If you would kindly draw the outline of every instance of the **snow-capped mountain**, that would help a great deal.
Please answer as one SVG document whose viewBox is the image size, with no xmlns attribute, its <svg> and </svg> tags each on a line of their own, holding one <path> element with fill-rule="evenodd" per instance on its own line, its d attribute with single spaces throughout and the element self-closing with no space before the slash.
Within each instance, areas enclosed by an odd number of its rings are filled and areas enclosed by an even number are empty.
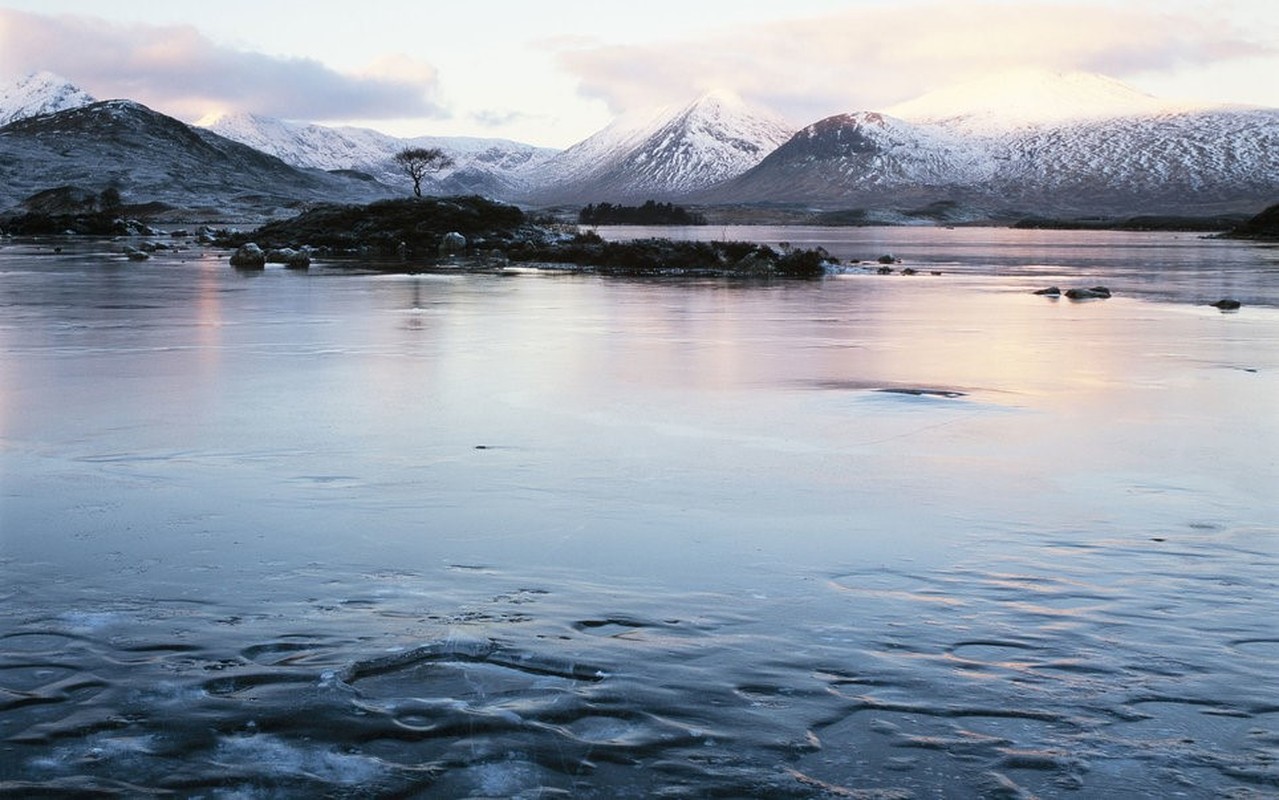
<svg viewBox="0 0 1279 800">
<path fill-rule="evenodd" d="M 390 196 L 390 189 L 372 180 L 293 167 L 272 156 L 159 113 L 131 100 L 112 100 L 17 120 L 0 129 L 0 210 L 19 206 L 24 200 L 54 187 L 71 187 L 80 192 L 97 194 L 110 187 L 118 191 L 126 204 L 157 202 L 217 217 L 230 212 L 248 219 L 288 212 L 309 201 L 365 202 Z"/>
<path fill-rule="evenodd" d="M 371 129 L 303 124 L 250 114 L 210 116 L 196 123 L 220 135 L 277 157 L 295 166 L 335 171 L 352 170 L 365 173 L 392 187 L 405 185 L 406 178 L 392 161 L 394 154 L 407 147 L 439 148 L 453 159 L 453 165 L 425 179 L 423 190 L 431 194 L 481 194 L 500 199 L 511 199 L 528 192 L 528 174 L 559 151 L 505 140 L 470 137 L 433 137 L 397 138 Z"/>
<path fill-rule="evenodd" d="M 1211 213 L 1252 210 L 1272 203 L 1279 194 L 1279 109 L 1221 108 L 1217 109 L 1123 117 L 1083 122 L 1067 122 L 1016 131 L 986 143 L 1000 167 L 989 188 L 1025 206 L 1047 208 L 1056 213 L 1122 213 L 1134 209 L 1151 213 Z"/>
<path fill-rule="evenodd" d="M 698 196 L 704 202 L 800 202 L 832 208 L 907 208 L 940 201 L 967 203 L 991 210 L 1052 215 L 1102 213 L 1129 214 L 1147 213 L 1190 214 L 1256 210 L 1279 195 L 1279 109 L 1192 106 L 1159 101 L 1105 77 L 1065 73 L 1024 73 L 1007 79 L 970 83 L 893 107 L 912 120 L 871 113 L 840 115 L 809 126 L 751 170 Z"/>
<path fill-rule="evenodd" d="M 95 98 L 64 79 L 51 73 L 42 71 L 26 75 L 10 86 L 0 88 L 0 127 L 21 119 L 82 107 L 95 102 Z"/>
<path fill-rule="evenodd" d="M 998 169 L 991 155 L 968 139 L 939 127 L 920 126 L 871 111 L 833 116 L 806 127 L 741 177 L 707 191 L 705 198 L 715 202 L 764 201 L 809 202 L 838 197 L 841 202 L 870 202 L 888 192 L 905 201 L 904 195 L 963 192 L 964 188 L 989 180 Z"/>
<path fill-rule="evenodd" d="M 1195 110 L 1188 106 L 1155 98 L 1115 79 L 1092 73 L 1055 71 L 1036 69 L 1016 69 L 982 76 L 929 92 L 914 99 L 888 108 L 885 113 L 916 124 L 934 124 L 975 133 L 996 133 L 1012 129 Z"/>
<path fill-rule="evenodd" d="M 393 154 L 407 146 L 441 147 L 456 163 L 423 186 L 431 194 L 472 194 L 536 204 L 672 200 L 714 203 L 795 202 L 827 209 L 910 209 L 941 202 L 998 215 L 1213 214 L 1254 211 L 1279 197 L 1279 109 L 1168 104 L 1100 75 L 1024 72 L 968 83 L 892 107 L 895 114 L 863 112 L 828 117 L 793 134 L 787 124 L 724 93 L 708 95 L 685 107 L 627 116 L 562 153 L 503 140 L 454 137 L 395 138 L 369 129 L 324 127 L 244 115 L 206 120 L 207 128 L 189 126 L 128 101 L 93 102 L 87 94 L 58 77 L 39 72 L 0 92 L 0 182 L 0 209 L 59 185 L 94 192 L 114 186 L 132 203 L 156 200 L 184 207 L 207 206 L 271 214 L 310 201 L 352 202 L 407 193 L 407 180 L 391 164 Z"/>
<path fill-rule="evenodd" d="M 795 128 L 771 112 L 751 106 L 726 92 L 712 92 L 681 108 L 659 110 L 625 116 L 598 133 L 546 162 L 536 173 L 540 187 L 533 196 L 544 202 L 589 202 L 679 198 L 730 179 L 750 169 L 790 137 Z"/>
</svg>

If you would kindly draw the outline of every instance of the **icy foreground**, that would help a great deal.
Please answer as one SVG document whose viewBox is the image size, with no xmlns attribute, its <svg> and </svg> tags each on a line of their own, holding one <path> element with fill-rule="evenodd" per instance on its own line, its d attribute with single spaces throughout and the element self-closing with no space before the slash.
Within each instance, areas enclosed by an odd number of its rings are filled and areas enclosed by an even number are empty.
<svg viewBox="0 0 1279 800">
<path fill-rule="evenodd" d="M 0 363 L 6 377 L 0 602 L 0 793 L 7 796 L 404 797 L 1134 798 L 1266 796 L 1279 780 L 1279 626 L 1272 611 L 1279 554 L 1275 451 L 1279 438 L 1279 286 L 1263 246 L 1169 235 L 958 229 L 753 229 L 764 240 L 822 245 L 844 260 L 894 251 L 919 275 L 859 273 L 804 283 L 606 280 L 572 275 L 369 275 L 318 262 L 306 274 L 278 267 L 245 275 L 215 253 L 177 249 L 135 265 L 101 239 L 0 246 Z M 1112 286 L 1114 298 L 1076 302 L 1031 294 L 1044 284 Z M 1246 304 L 1231 314 L 1203 305 L 1229 286 Z"/>
</svg>

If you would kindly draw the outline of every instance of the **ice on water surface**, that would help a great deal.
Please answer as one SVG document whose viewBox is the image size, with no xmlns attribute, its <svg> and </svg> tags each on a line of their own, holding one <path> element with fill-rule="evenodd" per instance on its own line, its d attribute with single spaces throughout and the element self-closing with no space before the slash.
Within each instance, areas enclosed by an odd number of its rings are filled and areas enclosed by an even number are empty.
<svg viewBox="0 0 1279 800">
<path fill-rule="evenodd" d="M 0 246 L 0 592 L 0 793 L 289 797 L 373 795 L 646 797 L 658 792 L 731 796 L 1264 796 L 1278 785 L 1274 602 L 1279 303 L 1272 252 L 1257 246 L 1153 236 L 981 231 L 757 231 L 754 238 L 840 237 L 822 244 L 843 259 L 893 252 L 924 268 L 912 277 L 851 268 L 824 281 L 776 284 L 623 282 L 584 276 L 361 276 L 326 266 L 241 276 L 213 255 L 187 250 L 131 265 L 90 244 Z M 1108 282 L 1111 300 L 1078 303 L 1033 296 L 1036 287 Z M 1246 303 L 1230 315 L 1205 305 L 1228 292 Z"/>
</svg>

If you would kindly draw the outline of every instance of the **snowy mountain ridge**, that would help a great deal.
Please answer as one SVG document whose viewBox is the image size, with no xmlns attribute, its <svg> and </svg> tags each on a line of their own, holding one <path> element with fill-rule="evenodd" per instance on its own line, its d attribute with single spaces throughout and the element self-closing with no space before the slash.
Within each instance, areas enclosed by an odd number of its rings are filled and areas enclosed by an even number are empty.
<svg viewBox="0 0 1279 800">
<path fill-rule="evenodd" d="M 57 188 L 88 199 L 113 188 L 125 203 L 167 206 L 160 211 L 209 219 L 227 215 L 248 219 L 295 213 L 306 202 L 366 202 L 391 196 L 393 190 L 372 180 L 353 175 L 293 167 L 275 157 L 162 114 L 131 100 L 110 100 L 14 120 L 0 129 L 0 209 L 23 208 L 28 202 Z"/>
<path fill-rule="evenodd" d="M 46 71 L 27 74 L 11 85 L 0 89 L 0 127 L 19 120 L 85 106 L 95 102 L 95 98 L 61 77 Z"/>
<path fill-rule="evenodd" d="M 619 119 L 605 129 L 548 160 L 537 172 L 540 186 L 533 196 L 545 202 L 583 202 L 670 199 L 684 196 L 728 180 L 753 167 L 793 135 L 794 127 L 771 112 L 748 104 L 729 92 L 710 91 L 684 107 L 667 107 L 633 113 Z"/>
<path fill-rule="evenodd" d="M 687 105 L 627 114 L 596 134 L 562 152 L 493 138 L 437 137 L 402 139 L 364 128 L 334 128 L 243 114 L 206 119 L 190 130 L 247 146 L 244 153 L 216 145 L 229 164 L 247 165 L 250 150 L 304 171 L 342 173 L 344 195 L 391 196 L 406 193 L 406 178 L 391 164 L 394 153 L 408 146 L 440 147 L 456 161 L 423 185 L 431 194 L 472 194 L 535 205 L 672 200 L 708 203 L 798 203 L 828 209 L 899 209 L 939 202 L 963 204 L 992 214 L 1215 213 L 1255 210 L 1279 196 L 1279 109 L 1167 103 L 1097 74 L 1022 72 L 964 83 L 893 107 L 896 114 L 863 111 L 827 117 L 793 134 L 789 124 L 728 94 L 710 93 Z M 26 135 L 27 121 L 52 115 L 70 122 L 93 98 L 58 77 L 38 72 L 0 93 L 0 119 L 7 119 L 0 140 Z M 80 179 L 88 186 L 129 174 L 136 183 L 147 168 L 127 160 L 146 157 L 146 149 L 113 150 L 107 142 L 130 139 L 128 130 L 101 127 L 81 130 L 81 143 L 100 166 Z M 29 164 L 20 159 L 0 165 L 10 197 L 24 185 L 34 190 L 50 188 L 57 160 Z M 97 104 L 96 125 L 130 124 L 156 127 L 161 116 L 125 101 Z M 184 124 L 166 117 L 167 133 L 149 133 L 172 151 L 205 147 Z M 289 175 L 285 181 L 312 198 L 321 179 Z"/>
<path fill-rule="evenodd" d="M 394 154 L 407 147 L 438 147 L 453 159 L 453 165 L 428 178 L 423 188 L 432 193 L 476 192 L 509 198 L 526 190 L 528 172 L 559 151 L 506 140 L 471 137 L 433 137 L 399 138 L 367 128 L 321 126 L 242 113 L 207 117 L 197 122 L 199 126 L 279 158 L 295 166 L 328 170 L 353 170 L 366 173 L 389 186 L 402 185 L 406 179 L 392 161 Z"/>
<path fill-rule="evenodd" d="M 791 202 L 831 208 L 909 208 L 940 202 L 961 203 L 995 212 L 1043 214 L 1210 214 L 1249 211 L 1273 202 L 1279 193 L 1279 109 L 1220 107 L 1213 109 L 1173 111 L 1044 122 L 995 128 L 966 118 L 917 123 L 875 113 L 836 115 L 807 127 L 745 174 L 696 196 L 706 203 Z"/>
</svg>

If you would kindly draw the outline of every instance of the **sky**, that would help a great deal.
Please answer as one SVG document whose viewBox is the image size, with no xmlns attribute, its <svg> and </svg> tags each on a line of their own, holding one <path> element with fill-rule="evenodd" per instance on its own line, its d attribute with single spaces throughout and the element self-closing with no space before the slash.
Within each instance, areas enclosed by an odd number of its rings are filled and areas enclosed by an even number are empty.
<svg viewBox="0 0 1279 800">
<path fill-rule="evenodd" d="M 786 0 L 648 0 L 620 3 L 610 0 L 370 0 L 341 4 L 322 0 L 125 0 L 0 0 L 0 84 L 41 69 L 60 75 L 101 99 L 128 98 L 192 123 L 211 114 L 244 111 L 296 121 L 360 125 L 400 136 L 432 135 L 498 137 L 551 147 L 567 147 L 604 127 L 618 114 L 654 106 L 684 104 L 711 90 L 729 90 L 802 126 L 832 114 L 881 109 L 962 80 L 1014 68 L 1080 70 L 1108 75 L 1161 98 L 1197 102 L 1234 102 L 1279 107 L 1279 18 L 1271 0 Z"/>
</svg>

